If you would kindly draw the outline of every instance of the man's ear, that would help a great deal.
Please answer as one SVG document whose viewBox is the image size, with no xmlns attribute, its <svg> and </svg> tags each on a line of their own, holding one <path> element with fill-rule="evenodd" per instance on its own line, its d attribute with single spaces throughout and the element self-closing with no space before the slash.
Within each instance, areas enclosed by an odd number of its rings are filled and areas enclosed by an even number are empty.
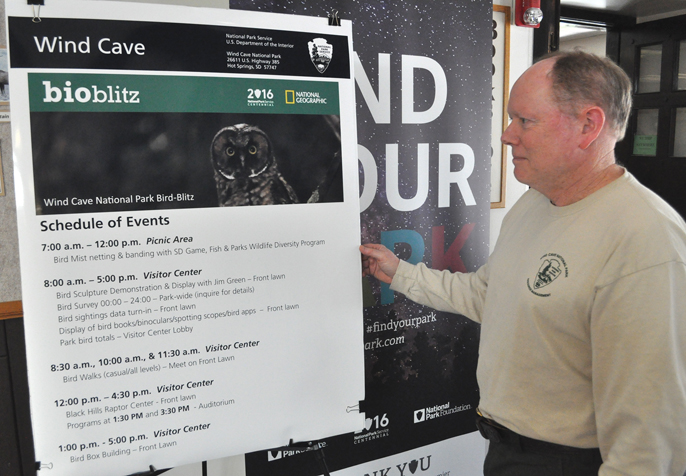
<svg viewBox="0 0 686 476">
<path fill-rule="evenodd" d="M 581 112 L 579 117 L 582 125 L 581 138 L 579 145 L 581 149 L 586 149 L 598 138 L 605 124 L 605 113 L 599 106 L 591 106 L 586 108 Z"/>
</svg>

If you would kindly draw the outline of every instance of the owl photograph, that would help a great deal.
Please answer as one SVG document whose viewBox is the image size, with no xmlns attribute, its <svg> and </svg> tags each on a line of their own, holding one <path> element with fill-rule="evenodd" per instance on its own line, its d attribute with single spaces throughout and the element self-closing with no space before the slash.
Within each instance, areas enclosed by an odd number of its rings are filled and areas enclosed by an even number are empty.
<svg viewBox="0 0 686 476">
<path fill-rule="evenodd" d="M 37 214 L 56 214 L 105 211 L 227 207 L 234 206 L 308 204 L 344 201 L 340 149 L 341 145 L 339 117 L 334 115 L 218 113 L 177 113 L 31 112 L 34 176 Z M 65 197 L 79 197 L 81 204 L 76 205 Z"/>
<path fill-rule="evenodd" d="M 214 168 L 214 178 L 216 183 L 219 206 L 270 205 L 300 203 L 300 198 L 279 170 L 271 140 L 265 131 L 254 125 L 242 123 L 222 128 L 215 136 L 211 145 L 211 161 Z M 305 201 L 309 203 L 320 201 L 323 186 L 328 188 L 329 175 L 340 171 L 340 160 L 334 160 L 326 174 L 313 192 Z"/>
<path fill-rule="evenodd" d="M 278 170 L 271 142 L 267 134 L 258 127 L 246 124 L 238 124 L 221 129 L 215 136 L 211 145 L 211 158 L 220 206 L 268 205 L 297 203 L 298 199 L 294 191 Z"/>
</svg>

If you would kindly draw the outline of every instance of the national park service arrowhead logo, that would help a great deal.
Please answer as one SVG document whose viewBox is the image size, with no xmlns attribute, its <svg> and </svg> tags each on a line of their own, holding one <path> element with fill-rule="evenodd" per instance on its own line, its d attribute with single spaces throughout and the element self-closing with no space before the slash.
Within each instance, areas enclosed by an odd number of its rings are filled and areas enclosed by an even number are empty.
<svg viewBox="0 0 686 476">
<path fill-rule="evenodd" d="M 567 265 L 563 257 L 554 253 L 548 253 L 542 257 L 538 270 L 533 278 L 528 278 L 527 283 L 528 289 L 535 295 L 543 297 L 547 297 L 551 295 L 548 289 L 542 290 L 557 280 L 561 276 L 568 277 L 568 271 Z"/>
<path fill-rule="evenodd" d="M 309 54 L 312 62 L 319 73 L 324 73 L 328 67 L 332 59 L 333 53 L 333 45 L 329 44 L 325 38 L 316 38 L 309 42 L 308 41 Z"/>
<path fill-rule="evenodd" d="M 555 259 L 546 259 L 541 265 L 537 274 L 534 280 L 534 289 L 538 289 L 546 286 L 554 281 L 561 273 L 561 264 L 559 260 Z"/>
</svg>

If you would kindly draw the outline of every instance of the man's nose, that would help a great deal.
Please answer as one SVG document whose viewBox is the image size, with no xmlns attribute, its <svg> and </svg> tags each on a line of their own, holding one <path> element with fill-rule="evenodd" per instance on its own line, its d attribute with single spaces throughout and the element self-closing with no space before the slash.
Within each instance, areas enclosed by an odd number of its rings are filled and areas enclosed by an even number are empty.
<svg viewBox="0 0 686 476">
<path fill-rule="evenodd" d="M 503 133 L 500 139 L 502 143 L 506 145 L 511 146 L 517 141 L 517 137 L 515 133 L 514 133 L 512 129 L 513 129 L 512 123 L 510 123 Z"/>
</svg>

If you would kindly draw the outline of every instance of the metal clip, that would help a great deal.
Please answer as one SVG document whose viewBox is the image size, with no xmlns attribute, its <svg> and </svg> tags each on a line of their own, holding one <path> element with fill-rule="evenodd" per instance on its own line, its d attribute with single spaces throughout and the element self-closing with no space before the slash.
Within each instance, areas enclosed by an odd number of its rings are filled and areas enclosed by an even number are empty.
<svg viewBox="0 0 686 476">
<path fill-rule="evenodd" d="M 32 22 L 36 23 L 40 23 L 42 21 L 40 17 L 40 7 L 44 4 L 44 0 L 27 0 L 27 4 L 32 6 L 33 16 Z M 36 10 L 36 6 L 38 7 Z"/>
<path fill-rule="evenodd" d="M 331 26 L 340 26 L 340 19 L 338 11 L 337 10 L 328 14 L 328 25 Z"/>
<path fill-rule="evenodd" d="M 32 23 L 39 23 L 42 21 L 40 17 L 40 9 L 41 5 L 38 5 L 36 10 L 36 5 L 32 5 L 33 15 Z"/>
</svg>

